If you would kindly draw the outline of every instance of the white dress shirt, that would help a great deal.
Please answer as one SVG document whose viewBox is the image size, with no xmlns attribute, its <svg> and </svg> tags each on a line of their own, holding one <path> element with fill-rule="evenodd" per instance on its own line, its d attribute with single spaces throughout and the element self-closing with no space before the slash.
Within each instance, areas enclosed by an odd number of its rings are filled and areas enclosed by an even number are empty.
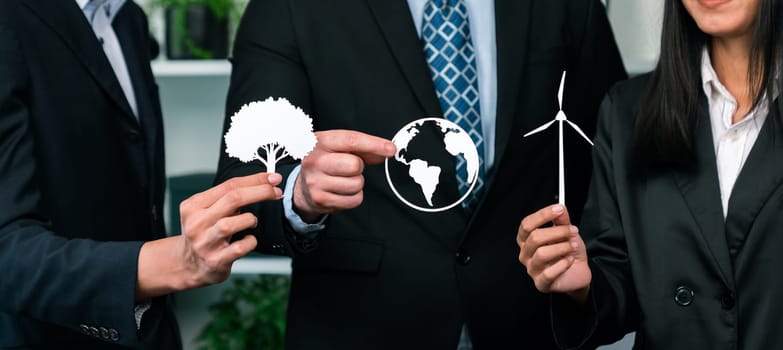
<svg viewBox="0 0 783 350">
<path fill-rule="evenodd" d="M 473 45 L 475 50 L 478 79 L 481 119 L 484 144 L 486 170 L 488 173 L 494 164 L 495 144 L 495 135 L 497 100 L 497 58 L 494 7 L 494 1 L 476 0 L 464 0 L 468 13 L 468 18 Z M 300 167 L 299 165 L 288 176 L 283 198 L 284 214 L 294 230 L 311 238 L 319 231 L 324 229 L 325 216 L 316 224 L 306 224 L 293 209 L 293 195 L 294 183 L 299 173 Z M 417 32 L 420 37 L 425 5 L 428 0 L 407 0 Z"/>
<path fill-rule="evenodd" d="M 715 152 L 724 218 L 727 214 L 729 201 L 734 184 L 757 139 L 769 111 L 766 95 L 756 107 L 737 123 L 733 123 L 732 118 L 738 107 L 736 99 L 731 95 L 726 87 L 720 82 L 712 65 L 708 49 L 704 47 L 702 55 L 701 69 L 703 88 L 708 101 L 710 118 Z M 776 97 L 778 93 L 776 89 L 775 93 Z"/>
</svg>

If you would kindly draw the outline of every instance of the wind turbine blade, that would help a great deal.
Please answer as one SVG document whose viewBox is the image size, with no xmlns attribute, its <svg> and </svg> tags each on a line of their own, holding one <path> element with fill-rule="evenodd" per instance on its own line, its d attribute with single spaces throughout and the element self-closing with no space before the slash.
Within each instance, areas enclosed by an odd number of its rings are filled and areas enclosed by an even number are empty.
<svg viewBox="0 0 783 350">
<path fill-rule="evenodd" d="M 566 76 L 566 71 L 563 71 L 563 73 L 561 79 L 560 85 L 558 93 L 558 97 L 559 105 L 560 110 L 562 110 L 563 104 L 564 81 Z"/>
<path fill-rule="evenodd" d="M 549 122 L 527 133 L 523 135 L 523 137 L 527 137 L 531 135 L 535 134 L 542 131 L 546 129 L 553 124 L 556 120 L 553 120 Z"/>
<path fill-rule="evenodd" d="M 566 120 L 571 127 L 574 128 L 591 146 L 595 145 L 593 143 L 579 127 L 574 123 L 568 120 Z"/>
</svg>

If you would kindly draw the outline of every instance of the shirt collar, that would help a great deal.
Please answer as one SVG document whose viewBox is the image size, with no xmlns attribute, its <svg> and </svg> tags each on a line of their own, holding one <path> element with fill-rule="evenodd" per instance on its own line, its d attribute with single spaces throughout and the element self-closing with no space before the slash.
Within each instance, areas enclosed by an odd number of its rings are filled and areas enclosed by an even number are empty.
<svg viewBox="0 0 783 350">
<path fill-rule="evenodd" d="M 705 46 L 702 50 L 701 69 L 702 83 L 704 92 L 708 99 L 712 99 L 716 96 L 712 94 L 719 94 L 721 98 L 723 98 L 733 102 L 736 104 L 736 100 L 719 80 L 712 64 L 711 63 L 711 59 L 708 48 Z"/>
<path fill-rule="evenodd" d="M 80 9 L 81 9 L 87 18 L 90 23 L 92 23 L 92 20 L 97 9 L 97 7 L 101 7 L 107 12 L 107 16 L 110 22 L 112 22 L 114 18 L 123 7 L 127 0 L 75 0 Z"/>
<path fill-rule="evenodd" d="M 717 100 L 725 100 L 737 105 L 736 99 L 731 95 L 726 87 L 720 82 L 712 64 L 708 48 L 705 46 L 702 50 L 701 68 L 702 84 L 703 90 L 709 102 L 712 103 Z M 753 116 L 759 112 L 766 113 L 768 105 L 766 97 L 766 92 L 764 92 L 764 97 L 757 108 L 750 112 L 750 116 Z M 780 73 L 775 74 L 775 80 L 773 83 L 773 100 L 779 97 L 778 81 Z M 728 120 L 723 120 L 723 123 L 728 127 L 732 125 L 731 116 L 727 115 Z"/>
</svg>

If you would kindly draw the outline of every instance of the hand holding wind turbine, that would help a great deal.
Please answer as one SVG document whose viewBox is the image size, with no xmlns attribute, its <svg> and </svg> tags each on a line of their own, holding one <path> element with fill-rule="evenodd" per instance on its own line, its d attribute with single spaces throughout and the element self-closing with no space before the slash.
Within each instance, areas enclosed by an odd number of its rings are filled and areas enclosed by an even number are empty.
<svg viewBox="0 0 783 350">
<path fill-rule="evenodd" d="M 565 205 L 565 184 L 564 175 L 565 171 L 564 164 L 563 124 L 564 120 L 566 122 L 575 130 L 592 146 L 594 144 L 577 125 L 567 119 L 565 114 L 562 108 L 564 84 L 566 73 L 564 70 L 561 80 L 558 94 L 559 110 L 555 119 L 527 133 L 522 137 L 526 137 L 540 132 L 546 129 L 557 121 L 559 125 L 559 188 L 558 201 L 560 205 Z"/>
</svg>

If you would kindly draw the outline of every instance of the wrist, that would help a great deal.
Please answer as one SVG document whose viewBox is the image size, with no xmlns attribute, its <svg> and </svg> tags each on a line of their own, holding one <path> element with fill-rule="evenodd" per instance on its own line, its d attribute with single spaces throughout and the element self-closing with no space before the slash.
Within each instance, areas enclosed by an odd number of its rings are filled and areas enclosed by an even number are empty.
<svg viewBox="0 0 783 350">
<path fill-rule="evenodd" d="M 187 277 L 188 275 L 181 259 L 177 259 L 177 253 L 182 236 L 173 236 L 162 239 L 147 242 L 143 244 L 140 250 L 137 265 L 136 302 L 141 301 L 168 294 L 178 291 L 186 290 L 190 284 Z"/>
<path fill-rule="evenodd" d="M 309 204 L 309 202 L 303 192 L 302 179 L 301 174 L 297 176 L 293 190 L 292 206 L 294 211 L 304 222 L 309 224 L 316 223 L 320 219 L 323 214 L 316 211 Z"/>
</svg>

